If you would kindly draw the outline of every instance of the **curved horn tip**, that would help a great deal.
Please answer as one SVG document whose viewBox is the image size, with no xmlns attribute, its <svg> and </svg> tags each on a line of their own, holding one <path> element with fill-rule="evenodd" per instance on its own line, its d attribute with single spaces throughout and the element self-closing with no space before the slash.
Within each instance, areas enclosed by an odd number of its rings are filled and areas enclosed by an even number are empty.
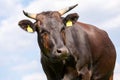
<svg viewBox="0 0 120 80">
<path fill-rule="evenodd" d="M 74 7 L 78 6 L 78 4 L 75 4 Z"/>
<path fill-rule="evenodd" d="M 76 7 L 77 6 L 79 5 L 77 4 L 74 5 L 69 7 L 69 11 L 70 10 Z"/>
<path fill-rule="evenodd" d="M 23 10 L 24 15 L 28 16 L 28 13 Z"/>
<path fill-rule="evenodd" d="M 78 6 L 78 4 L 75 5 Z"/>
<path fill-rule="evenodd" d="M 23 12 L 24 13 L 25 13 L 24 9 Z"/>
<path fill-rule="evenodd" d="M 34 14 L 26 12 L 23 10 L 24 15 L 30 18 L 35 19 L 36 19 L 37 14 Z"/>
<path fill-rule="evenodd" d="M 79 5 L 77 4 L 74 5 L 63 9 L 62 9 L 58 11 L 61 15 L 62 15 L 68 12 L 77 6 Z"/>
<path fill-rule="evenodd" d="M 78 6 L 78 4 L 74 5 L 77 6 Z"/>
</svg>

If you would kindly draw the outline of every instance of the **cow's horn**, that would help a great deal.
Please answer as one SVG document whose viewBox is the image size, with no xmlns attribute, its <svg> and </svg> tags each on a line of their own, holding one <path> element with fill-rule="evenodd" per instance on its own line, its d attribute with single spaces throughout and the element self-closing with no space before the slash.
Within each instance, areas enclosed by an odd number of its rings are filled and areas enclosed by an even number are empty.
<svg viewBox="0 0 120 80">
<path fill-rule="evenodd" d="M 24 15 L 30 18 L 35 19 L 36 19 L 37 14 L 34 14 L 26 12 L 23 10 Z"/>
<path fill-rule="evenodd" d="M 66 13 L 76 7 L 78 4 L 72 6 L 59 10 L 58 12 L 62 15 Z"/>
</svg>

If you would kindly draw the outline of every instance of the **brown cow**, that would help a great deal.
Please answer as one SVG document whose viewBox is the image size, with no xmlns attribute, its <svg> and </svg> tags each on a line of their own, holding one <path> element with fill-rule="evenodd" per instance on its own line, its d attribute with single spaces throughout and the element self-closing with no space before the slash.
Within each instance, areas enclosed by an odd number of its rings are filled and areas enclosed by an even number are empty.
<svg viewBox="0 0 120 80">
<path fill-rule="evenodd" d="M 25 12 L 23 13 L 28 17 L 36 20 L 35 24 L 28 20 L 20 20 L 19 24 L 21 28 L 28 32 L 35 32 L 36 30 L 38 37 L 38 43 L 41 50 L 41 61 L 43 69 L 46 75 L 48 80 L 113 80 L 113 75 L 116 57 L 116 52 L 113 44 L 109 38 L 107 33 L 104 31 L 92 25 L 86 24 L 81 22 L 77 22 L 78 17 L 79 17 L 77 13 L 70 14 L 65 17 L 66 18 L 60 17 L 64 14 L 72 9 L 78 5 L 75 5 L 68 8 L 63 9 L 59 11 L 50 11 L 44 12 L 37 14 L 33 14 Z"/>
</svg>

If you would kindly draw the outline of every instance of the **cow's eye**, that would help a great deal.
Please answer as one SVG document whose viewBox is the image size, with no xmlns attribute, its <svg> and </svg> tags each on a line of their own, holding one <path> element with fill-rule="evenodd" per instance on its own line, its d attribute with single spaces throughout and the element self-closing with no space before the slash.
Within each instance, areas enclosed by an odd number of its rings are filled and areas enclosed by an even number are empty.
<svg viewBox="0 0 120 80">
<path fill-rule="evenodd" d="M 41 31 L 41 36 L 46 36 L 50 33 L 48 31 L 44 30 Z"/>
<path fill-rule="evenodd" d="M 44 47 L 46 51 L 50 49 L 49 44 L 49 32 L 47 31 L 42 31 L 41 34 L 41 40 Z"/>
<path fill-rule="evenodd" d="M 64 26 L 61 30 L 62 33 L 65 29 L 65 28 Z"/>
<path fill-rule="evenodd" d="M 64 44 L 66 44 L 66 40 L 65 42 L 66 39 L 65 34 L 65 28 L 62 28 L 61 31 L 61 33 Z"/>
</svg>

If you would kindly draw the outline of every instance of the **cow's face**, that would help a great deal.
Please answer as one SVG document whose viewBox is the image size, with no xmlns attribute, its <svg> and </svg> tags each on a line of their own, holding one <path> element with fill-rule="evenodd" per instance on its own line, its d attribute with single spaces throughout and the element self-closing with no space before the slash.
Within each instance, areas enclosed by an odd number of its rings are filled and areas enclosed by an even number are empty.
<svg viewBox="0 0 120 80">
<path fill-rule="evenodd" d="M 38 13 L 35 17 L 37 18 L 35 18 L 36 22 L 34 23 L 30 22 L 32 21 L 26 20 L 21 20 L 19 23 L 20 27 L 26 31 L 29 32 L 34 32 L 36 31 L 38 35 L 38 42 L 42 52 L 42 55 L 44 55 L 50 58 L 61 59 L 66 59 L 67 57 L 68 55 L 69 57 L 69 51 L 67 47 L 66 48 L 65 30 L 66 26 L 65 28 L 65 23 L 68 22 L 66 21 L 71 19 L 69 17 L 73 15 L 70 15 L 64 19 L 62 18 L 60 13 L 57 11 L 50 11 L 48 12 L 43 12 L 39 14 Z M 72 17 L 71 18 L 74 23 L 73 19 L 73 17 L 75 17 L 74 20 L 76 17 L 74 16 Z M 25 16 L 26 15 L 28 14 L 24 12 Z M 78 16 L 77 17 L 78 19 Z"/>
</svg>

